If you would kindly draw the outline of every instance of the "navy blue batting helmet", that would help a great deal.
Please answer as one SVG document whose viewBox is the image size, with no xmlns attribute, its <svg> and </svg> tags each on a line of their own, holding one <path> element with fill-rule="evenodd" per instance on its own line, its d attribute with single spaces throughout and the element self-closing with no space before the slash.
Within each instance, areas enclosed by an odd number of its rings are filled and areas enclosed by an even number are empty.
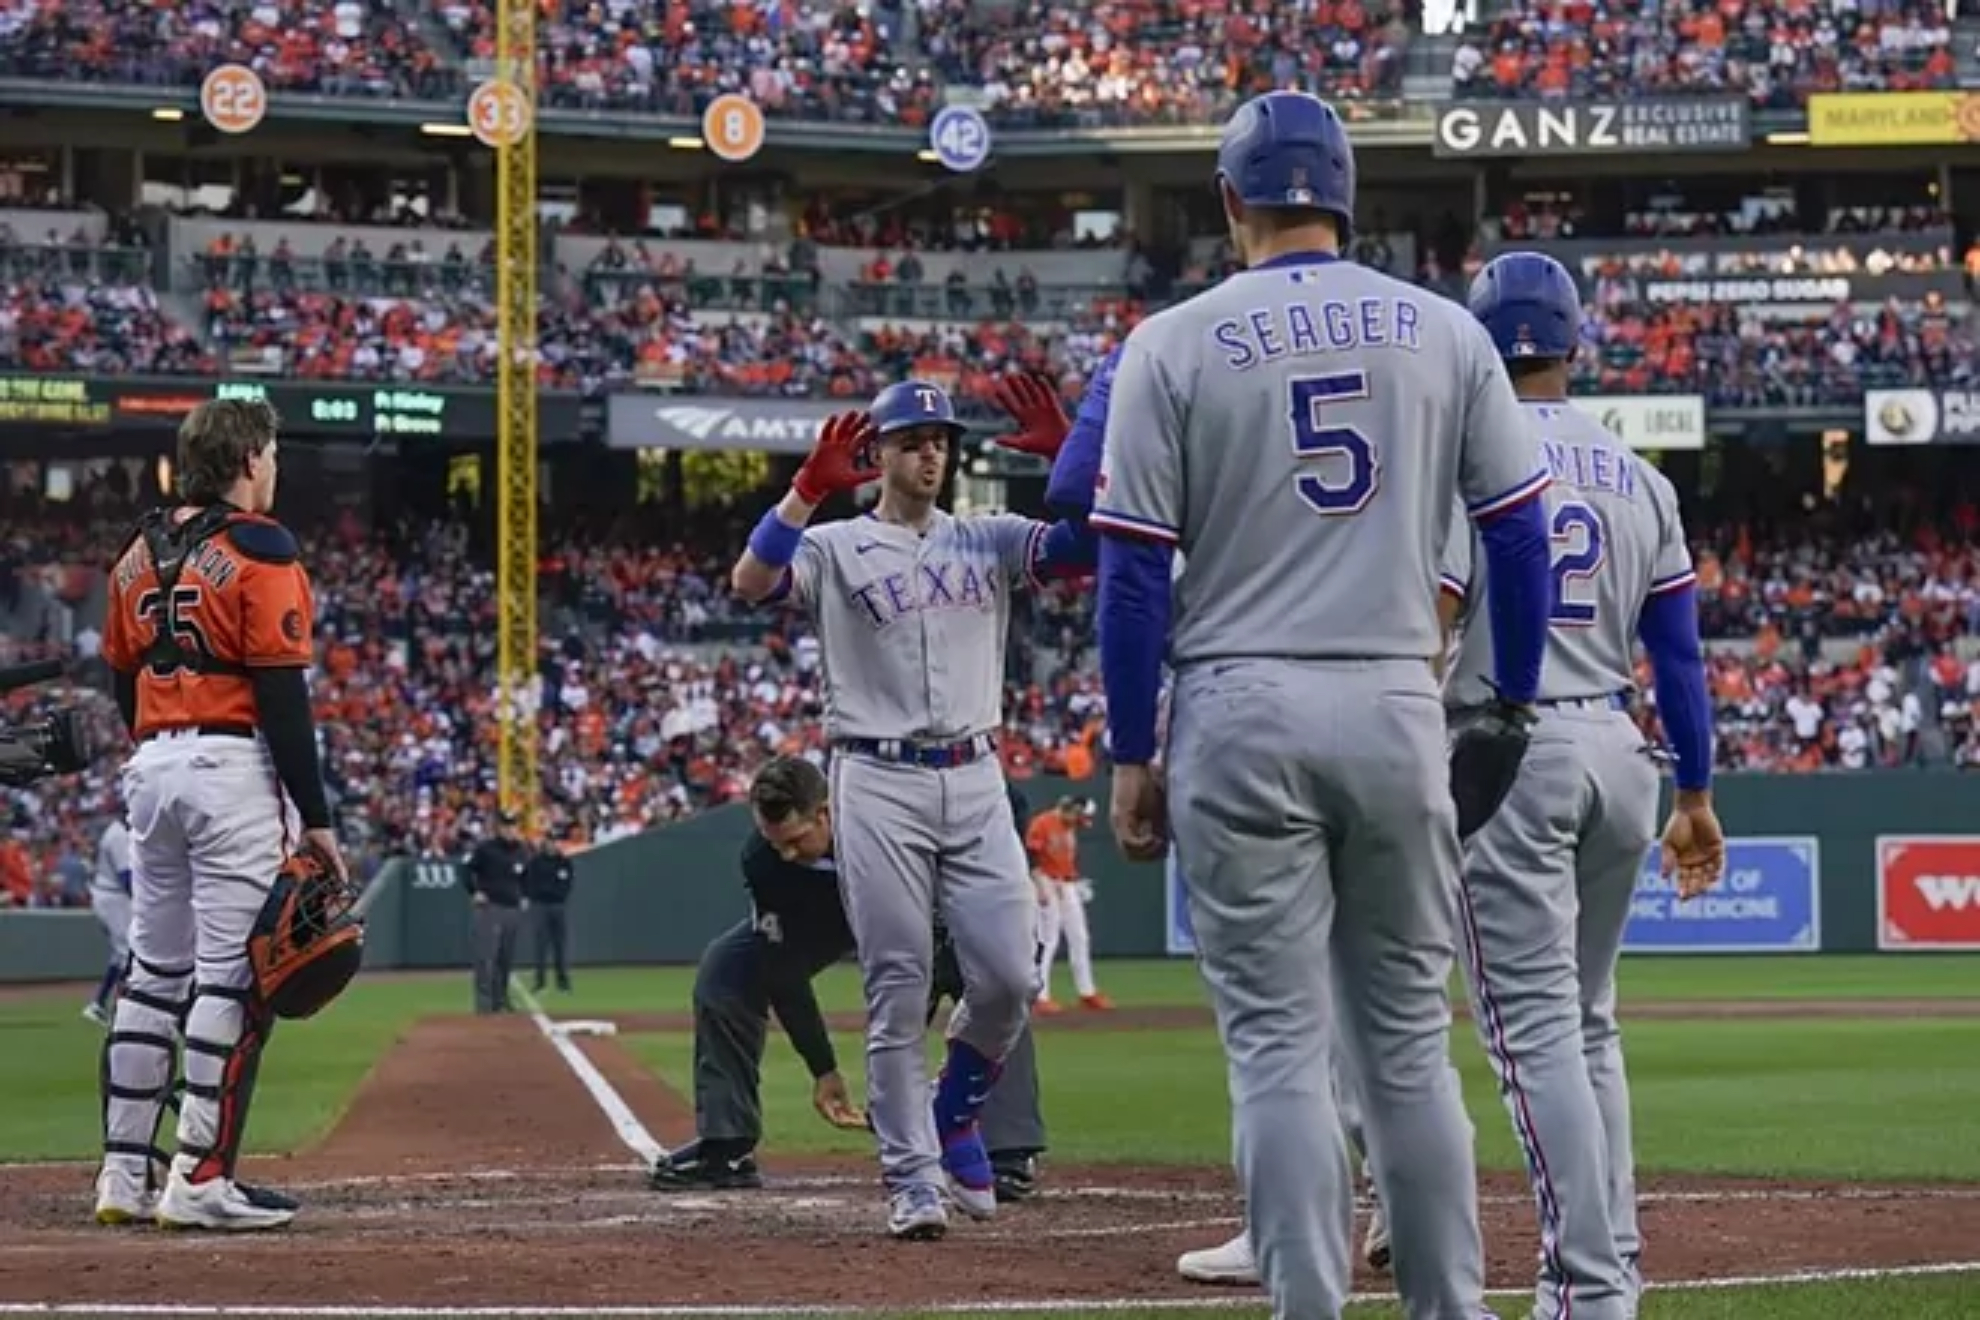
<svg viewBox="0 0 1980 1320">
<path fill-rule="evenodd" d="M 1469 310 L 1487 329 L 1502 359 L 1571 358 L 1580 336 L 1582 313 L 1578 289 L 1568 270 L 1552 257 L 1536 252 L 1515 252 L 1502 255 L 1488 263 L 1470 285 Z"/>
<path fill-rule="evenodd" d="M 1238 109 L 1224 127 L 1218 154 L 1217 174 L 1246 206 L 1315 209 L 1335 216 L 1344 243 L 1351 233 L 1356 191 L 1356 165 L 1347 130 L 1334 109 L 1318 97 L 1295 91 L 1273 91 L 1251 99 Z"/>
<path fill-rule="evenodd" d="M 910 379 L 887 387 L 874 398 L 869 410 L 881 437 L 905 429 L 927 425 L 947 426 L 953 439 L 961 436 L 966 429 L 957 419 L 953 403 L 948 393 L 940 387 L 926 381 Z"/>
</svg>

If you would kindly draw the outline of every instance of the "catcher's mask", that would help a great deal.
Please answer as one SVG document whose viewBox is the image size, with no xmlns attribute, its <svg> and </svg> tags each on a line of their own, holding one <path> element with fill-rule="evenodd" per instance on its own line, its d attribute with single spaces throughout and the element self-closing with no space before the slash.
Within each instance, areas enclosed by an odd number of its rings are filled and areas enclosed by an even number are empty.
<svg viewBox="0 0 1980 1320">
<path fill-rule="evenodd" d="M 248 953 L 261 1000 L 278 1018 L 310 1018 L 337 997 L 356 975 L 363 957 L 363 919 L 355 910 L 357 892 L 320 852 L 308 847 L 285 861 L 249 936 Z"/>
</svg>

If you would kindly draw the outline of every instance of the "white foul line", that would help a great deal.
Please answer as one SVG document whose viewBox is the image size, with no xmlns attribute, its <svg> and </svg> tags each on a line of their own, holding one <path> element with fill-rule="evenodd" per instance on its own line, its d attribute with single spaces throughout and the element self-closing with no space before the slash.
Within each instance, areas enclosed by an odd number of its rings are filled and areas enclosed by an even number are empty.
<svg viewBox="0 0 1980 1320">
<path fill-rule="evenodd" d="M 665 1157 L 667 1153 L 616 1090 L 576 1044 L 546 1016 L 539 1002 L 520 980 L 512 975 L 510 981 L 511 990 L 520 997 L 535 1025 L 564 1059 L 612 1125 L 619 1139 L 649 1168 Z"/>
<path fill-rule="evenodd" d="M 1261 1293 L 1255 1288 L 1187 1297 L 1016 1300 L 951 1304 L 805 1305 L 738 1304 L 629 1306 L 319 1306 L 237 1306 L 131 1303 L 0 1303 L 0 1315 L 214 1317 L 379 1320 L 449 1320 L 469 1317 L 592 1320 L 688 1320 L 693 1317 L 729 1317 L 772 1320 L 782 1317 L 870 1317 L 899 1314 L 958 1316 L 1162 1311 L 1257 1310 Z M 1651 1292 L 1691 1292 L 1937 1277 L 1980 1273 L 1980 1260 L 1925 1265 L 1795 1271 L 1776 1275 L 1685 1280 L 1648 1284 Z M 1400 1300 L 1394 1292 L 1352 1295 L 1350 1303 L 1382 1303 Z M 1531 1288 L 1490 1290 L 1488 1297 L 1530 1296 Z"/>
</svg>

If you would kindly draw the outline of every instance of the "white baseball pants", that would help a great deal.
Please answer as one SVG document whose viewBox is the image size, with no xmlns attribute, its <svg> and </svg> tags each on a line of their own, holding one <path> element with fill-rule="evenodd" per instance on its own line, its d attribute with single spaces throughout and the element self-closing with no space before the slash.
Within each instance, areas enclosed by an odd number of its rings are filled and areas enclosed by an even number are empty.
<svg viewBox="0 0 1980 1320">
<path fill-rule="evenodd" d="M 1062 934 L 1071 967 L 1076 993 L 1083 998 L 1098 993 L 1092 963 L 1090 935 L 1082 898 L 1076 884 L 1035 874 L 1034 879 L 1046 897 L 1040 904 L 1039 965 L 1040 998 L 1050 999 L 1051 970 L 1056 958 Z"/>
<path fill-rule="evenodd" d="M 123 788 L 132 836 L 133 909 L 129 935 L 132 964 L 104 1049 L 105 1165 L 120 1165 L 142 1180 L 158 1153 L 154 1135 L 172 1083 L 175 1049 L 183 1038 L 185 1094 L 180 1107 L 177 1148 L 195 1181 L 233 1174 L 258 1058 L 272 1020 L 252 995 L 246 942 L 298 827 L 261 740 L 186 732 L 158 736 L 141 743 L 123 772 Z"/>
</svg>

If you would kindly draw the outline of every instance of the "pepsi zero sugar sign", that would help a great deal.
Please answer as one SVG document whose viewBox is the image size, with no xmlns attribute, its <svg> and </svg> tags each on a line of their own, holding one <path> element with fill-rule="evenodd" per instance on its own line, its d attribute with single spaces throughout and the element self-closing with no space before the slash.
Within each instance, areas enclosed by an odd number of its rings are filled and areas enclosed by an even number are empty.
<svg viewBox="0 0 1980 1320">
<path fill-rule="evenodd" d="M 1693 899 L 1680 901 L 1674 876 L 1668 881 L 1659 875 L 1661 849 L 1653 845 L 1640 874 L 1623 940 L 1625 952 L 1722 952 L 1726 953 L 1817 952 L 1820 948 L 1820 843 L 1814 835 L 1728 839 L 1726 871 L 1716 887 Z"/>
</svg>

